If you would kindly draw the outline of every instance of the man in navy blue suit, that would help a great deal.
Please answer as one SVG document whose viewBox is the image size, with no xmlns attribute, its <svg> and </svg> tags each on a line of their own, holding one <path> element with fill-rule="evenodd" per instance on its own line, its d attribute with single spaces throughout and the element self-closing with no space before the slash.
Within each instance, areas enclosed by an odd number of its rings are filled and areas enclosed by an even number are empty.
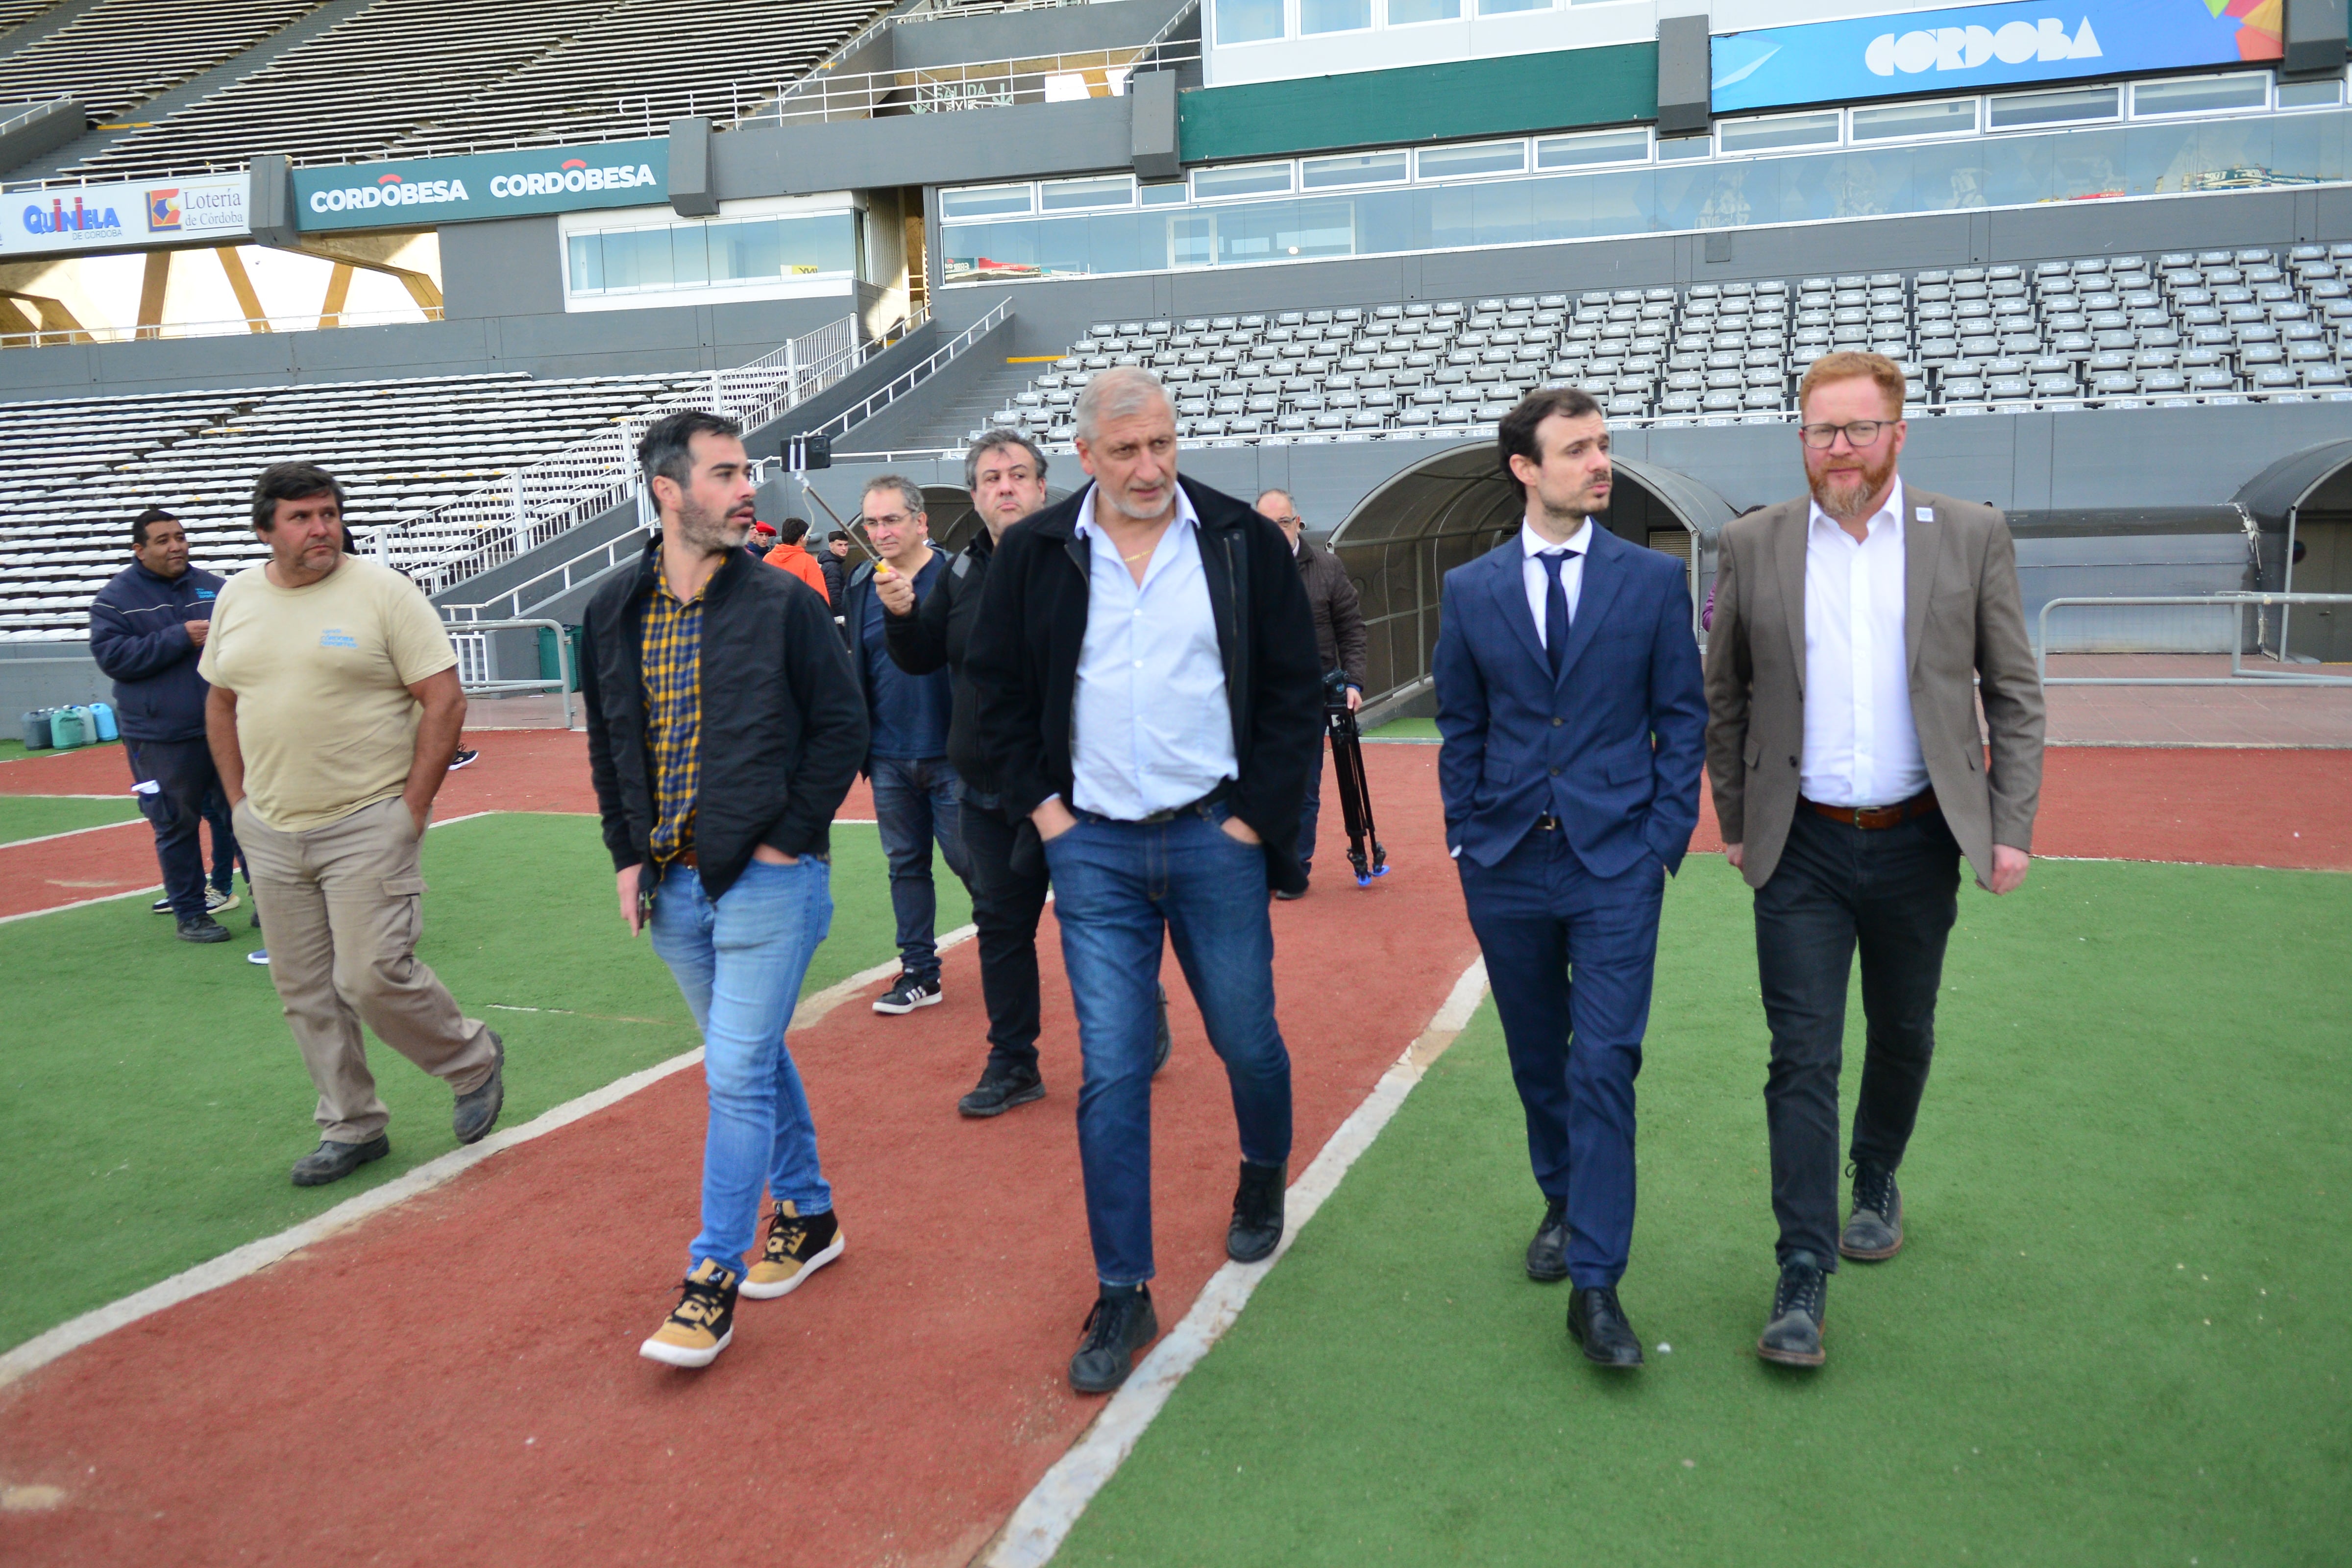
<svg viewBox="0 0 2352 1568">
<path fill-rule="evenodd" d="M 1499 547 L 1446 574 L 1434 668 L 1447 837 L 1485 960 L 1526 1116 L 1531 1163 L 1548 1207 L 1527 1255 L 1530 1278 L 1573 1282 L 1567 1326 L 1589 1360 L 1610 1368 L 1639 1367 L 1643 1355 L 1615 1293 L 1627 1263 L 1634 1210 L 1634 1084 L 1648 1014 L 1664 875 L 1678 867 L 1696 823 L 1706 710 L 1684 568 L 1671 558 L 1618 539 L 1603 525 L 1613 476 L 1605 419 L 1592 397 L 1570 387 L 1532 393 L 1499 423 L 1498 454 L 1527 504 L 1522 529 Z"/>
</svg>

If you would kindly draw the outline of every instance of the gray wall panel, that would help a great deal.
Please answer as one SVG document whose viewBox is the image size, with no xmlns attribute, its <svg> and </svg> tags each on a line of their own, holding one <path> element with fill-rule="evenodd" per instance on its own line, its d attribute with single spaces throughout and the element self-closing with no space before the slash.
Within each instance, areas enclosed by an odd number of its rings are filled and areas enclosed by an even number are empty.
<svg viewBox="0 0 2352 1568">
<path fill-rule="evenodd" d="M 1132 155 L 1129 101 L 1124 97 L 1089 100 L 950 114 L 924 114 L 738 131 L 716 137 L 712 142 L 713 174 L 721 200 L 891 186 L 953 184 L 1129 168 Z"/>
<path fill-rule="evenodd" d="M 446 226 L 439 230 L 446 316 L 452 318 L 515 316 L 562 312 L 564 306 L 558 219 L 552 216 Z"/>
</svg>

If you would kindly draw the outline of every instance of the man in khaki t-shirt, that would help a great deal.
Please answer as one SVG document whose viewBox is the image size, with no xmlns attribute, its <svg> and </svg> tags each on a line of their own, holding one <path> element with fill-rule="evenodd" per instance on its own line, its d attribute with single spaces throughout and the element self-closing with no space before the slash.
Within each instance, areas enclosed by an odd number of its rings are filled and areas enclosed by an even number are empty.
<svg viewBox="0 0 2352 1568">
<path fill-rule="evenodd" d="M 291 1170 L 296 1185 L 325 1184 L 388 1152 L 387 1114 L 365 1060 L 359 1025 L 453 1088 L 457 1139 L 471 1144 L 491 1130 L 503 1102 L 502 1045 L 496 1032 L 463 1014 L 432 971 L 414 958 L 421 924 L 420 840 L 463 726 L 465 704 L 452 644 L 429 604 L 405 579 L 377 563 L 342 553 L 341 487 L 315 465 L 287 463 L 266 469 L 255 485 L 254 521 L 271 560 L 237 575 L 221 591 L 199 671 L 211 684 L 206 729 L 268 932 L 271 975 L 316 1088 L 321 1142 Z"/>
</svg>

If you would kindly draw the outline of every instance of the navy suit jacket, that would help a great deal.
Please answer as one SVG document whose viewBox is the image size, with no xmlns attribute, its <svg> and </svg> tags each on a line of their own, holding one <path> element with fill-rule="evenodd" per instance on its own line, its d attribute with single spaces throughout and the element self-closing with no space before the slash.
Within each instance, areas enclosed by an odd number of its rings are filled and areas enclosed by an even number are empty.
<svg viewBox="0 0 2352 1568">
<path fill-rule="evenodd" d="M 1670 871 L 1677 868 L 1696 825 L 1707 711 L 1684 566 L 1672 558 L 1617 538 L 1595 521 L 1560 675 L 1555 682 L 1526 594 L 1519 537 L 1446 574 L 1433 669 L 1442 745 L 1439 770 L 1450 850 L 1491 868 L 1507 855 L 1547 811 L 1558 817 L 1579 860 L 1597 877 L 1619 876 L 1654 851 Z"/>
</svg>

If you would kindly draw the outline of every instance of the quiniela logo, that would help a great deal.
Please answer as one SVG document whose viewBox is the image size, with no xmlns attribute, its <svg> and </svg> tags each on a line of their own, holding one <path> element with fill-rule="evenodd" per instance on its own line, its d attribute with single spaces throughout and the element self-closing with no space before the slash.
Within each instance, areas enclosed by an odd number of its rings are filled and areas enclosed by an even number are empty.
<svg viewBox="0 0 2352 1568">
<path fill-rule="evenodd" d="M 1864 58 L 1867 70 L 1881 77 L 1972 69 L 1995 59 L 2014 67 L 2035 59 L 2043 62 L 2099 58 L 2103 51 L 2086 15 L 2071 35 L 2061 18 L 2011 21 L 1996 30 L 1980 25 L 1878 35 L 1867 44 Z"/>
<path fill-rule="evenodd" d="M 47 208 L 32 204 L 23 208 L 22 220 L 26 232 L 38 236 L 118 232 L 123 227 L 113 207 L 85 206 L 82 198 L 77 194 L 69 209 L 61 197 L 53 197 Z"/>
</svg>

